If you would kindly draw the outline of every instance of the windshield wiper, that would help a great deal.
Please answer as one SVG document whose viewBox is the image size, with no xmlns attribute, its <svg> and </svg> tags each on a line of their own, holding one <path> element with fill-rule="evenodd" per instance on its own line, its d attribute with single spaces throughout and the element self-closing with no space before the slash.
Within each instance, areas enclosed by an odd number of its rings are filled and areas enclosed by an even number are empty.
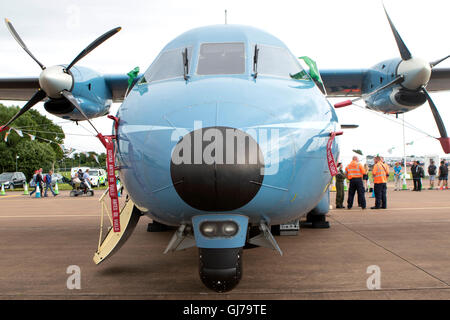
<svg viewBox="0 0 450 320">
<path fill-rule="evenodd" d="M 183 60 L 184 72 L 184 77 L 185 81 L 187 81 L 189 77 L 188 74 L 188 63 L 189 65 L 188 58 L 188 50 L 189 49 L 185 48 L 182 53 Z"/>
<path fill-rule="evenodd" d="M 253 60 L 253 71 L 254 71 L 253 75 L 254 79 L 256 79 L 258 74 L 257 68 L 258 64 L 258 61 L 259 49 L 256 44 L 255 47 L 255 48 Z"/>
</svg>

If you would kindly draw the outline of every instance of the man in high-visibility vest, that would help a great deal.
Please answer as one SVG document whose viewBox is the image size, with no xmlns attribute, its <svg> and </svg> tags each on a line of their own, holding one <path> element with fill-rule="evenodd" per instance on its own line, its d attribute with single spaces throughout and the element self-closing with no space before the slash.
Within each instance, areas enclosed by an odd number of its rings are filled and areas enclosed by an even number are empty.
<svg viewBox="0 0 450 320">
<path fill-rule="evenodd" d="M 371 209 L 387 209 L 387 199 L 386 195 L 387 189 L 387 182 L 389 175 L 389 169 L 388 165 L 383 162 L 381 157 L 377 156 L 373 159 L 375 163 L 372 172 L 374 182 L 375 202 L 375 206 L 371 207 Z"/>
<path fill-rule="evenodd" d="M 350 182 L 347 204 L 347 208 L 352 209 L 355 192 L 357 192 L 358 196 L 358 202 L 361 206 L 362 210 L 366 208 L 365 192 L 364 188 L 363 179 L 362 179 L 365 172 L 363 165 L 358 161 L 358 157 L 354 156 L 351 163 L 346 167 L 345 171 L 346 175 Z"/>
</svg>

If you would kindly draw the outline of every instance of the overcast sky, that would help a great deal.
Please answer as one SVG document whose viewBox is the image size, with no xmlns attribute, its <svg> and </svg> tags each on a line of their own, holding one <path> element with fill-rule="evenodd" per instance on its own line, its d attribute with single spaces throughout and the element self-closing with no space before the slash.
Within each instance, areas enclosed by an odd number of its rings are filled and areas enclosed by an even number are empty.
<svg viewBox="0 0 450 320">
<path fill-rule="evenodd" d="M 159 52 L 170 40 L 189 29 L 207 25 L 224 23 L 224 10 L 228 9 L 228 23 L 251 25 L 265 30 L 280 38 L 296 56 L 307 55 L 317 61 L 319 68 L 367 68 L 383 60 L 400 56 L 382 7 L 381 1 L 369 0 L 261 1 L 222 1 L 202 0 L 178 1 L 174 0 L 140 1 L 136 0 L 120 1 L 55 1 L 0 1 L 1 18 L 9 18 L 29 48 L 38 59 L 47 66 L 70 62 L 87 44 L 106 31 L 120 25 L 122 30 L 77 64 L 105 73 L 126 73 L 138 65 L 144 72 Z M 450 0 L 385 0 L 386 7 L 399 32 L 413 55 L 431 61 L 450 54 L 449 32 L 450 28 Z M 342 140 L 342 152 L 347 155 L 351 149 L 360 149 L 366 154 L 377 153 L 394 156 L 402 156 L 402 126 L 384 116 L 379 116 L 354 106 L 337 110 L 341 124 L 360 124 L 358 129 L 346 130 Z M 0 77 L 38 76 L 41 68 L 17 45 L 2 22 L 0 26 Z M 65 146 L 84 151 L 105 151 L 95 137 L 78 136 L 89 132 L 85 129 L 48 114 L 40 103 L 35 109 L 62 125 L 66 133 Z M 407 154 L 435 154 L 444 155 L 438 141 L 425 134 L 406 128 L 406 142 L 414 141 L 413 146 L 407 146 Z M 438 136 L 438 131 L 428 105 L 426 104 L 405 115 L 405 120 L 432 136 Z M 431 94 L 450 133 L 450 91 Z M 111 133 L 111 119 L 94 119 L 94 124 L 104 133 Z M 7 105 L 15 104 L 23 106 L 24 102 L 0 101 Z M 120 104 L 114 104 L 111 111 L 114 115 Z M 438 67 L 450 67 L 450 59 Z M 394 147 L 391 155 L 387 150 Z"/>
</svg>

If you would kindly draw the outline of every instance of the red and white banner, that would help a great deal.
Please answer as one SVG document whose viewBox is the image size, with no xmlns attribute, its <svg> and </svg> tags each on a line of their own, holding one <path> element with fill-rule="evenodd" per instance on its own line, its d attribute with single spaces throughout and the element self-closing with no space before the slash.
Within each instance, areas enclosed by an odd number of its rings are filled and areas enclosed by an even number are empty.
<svg viewBox="0 0 450 320">
<path fill-rule="evenodd" d="M 340 135 L 344 132 L 331 132 L 330 135 L 330 137 L 327 144 L 327 160 L 329 169 L 331 176 L 333 176 L 337 175 L 338 171 L 334 157 L 332 153 L 332 144 L 334 140 L 335 136 Z"/>
<path fill-rule="evenodd" d="M 115 171 L 114 147 L 113 138 L 112 136 L 104 136 L 99 133 L 98 137 L 106 149 L 106 156 L 107 172 L 109 189 L 109 193 L 111 201 L 111 207 L 113 223 L 113 228 L 114 232 L 120 232 L 120 213 L 118 196 L 116 180 Z"/>
</svg>

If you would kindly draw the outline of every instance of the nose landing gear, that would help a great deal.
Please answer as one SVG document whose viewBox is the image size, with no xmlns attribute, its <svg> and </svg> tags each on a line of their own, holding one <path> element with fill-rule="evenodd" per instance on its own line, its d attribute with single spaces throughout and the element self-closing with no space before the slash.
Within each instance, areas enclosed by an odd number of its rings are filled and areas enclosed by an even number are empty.
<svg viewBox="0 0 450 320">
<path fill-rule="evenodd" d="M 242 278 L 242 257 L 243 247 L 238 248 L 211 249 L 203 248 L 199 248 L 199 269 L 200 277 L 205 286 L 217 292 L 226 292 L 235 288 Z"/>
</svg>

